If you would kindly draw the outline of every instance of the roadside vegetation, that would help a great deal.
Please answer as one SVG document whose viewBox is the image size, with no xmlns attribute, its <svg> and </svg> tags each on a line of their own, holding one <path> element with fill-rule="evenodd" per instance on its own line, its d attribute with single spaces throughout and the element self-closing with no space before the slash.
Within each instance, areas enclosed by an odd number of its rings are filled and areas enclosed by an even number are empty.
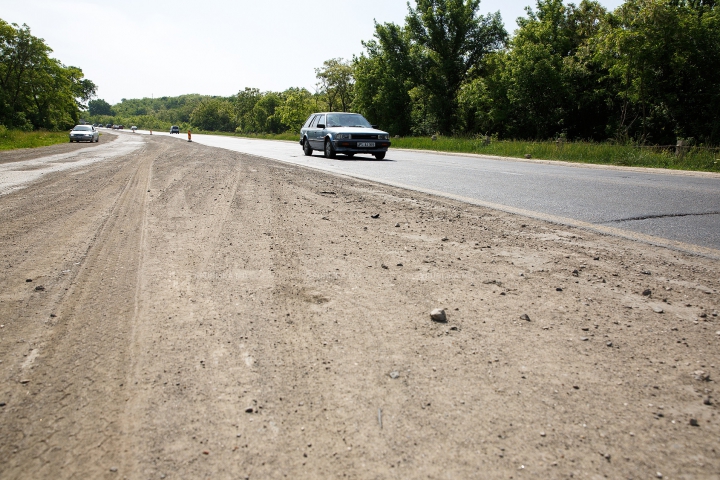
<svg viewBox="0 0 720 480">
<path fill-rule="evenodd" d="M 10 130 L 0 124 L 0 150 L 9 150 L 23 148 L 31 148 L 47 146 L 68 142 L 68 132 L 34 131 Z"/>
<path fill-rule="evenodd" d="M 81 68 L 66 66 L 56 59 L 50 57 L 52 50 L 42 39 L 32 35 L 29 27 L 25 25 L 10 24 L 0 19 L 0 124 L 11 130 L 32 131 L 42 129 L 52 131 L 68 130 L 78 123 L 87 101 L 95 95 L 97 87 L 93 82 L 85 78 Z"/>
<path fill-rule="evenodd" d="M 362 43 L 363 50 L 350 60 L 331 58 L 315 69 L 317 83 L 313 91 L 294 87 L 278 93 L 248 87 L 229 97 L 190 94 L 177 97 L 126 99 L 112 106 L 101 98 L 88 101 L 89 119 L 91 123 L 134 125 L 144 129 L 167 130 L 174 124 L 185 130 L 227 133 L 260 138 L 294 138 L 310 113 L 320 111 L 357 111 L 393 136 L 418 148 L 453 151 L 477 151 L 472 138 L 491 137 L 495 140 L 483 148 L 483 153 L 588 162 L 715 170 L 716 146 L 720 145 L 720 63 L 714 60 L 720 57 L 720 7 L 715 0 L 627 0 L 612 12 L 593 0 L 565 4 L 562 0 L 538 0 L 518 22 L 511 36 L 505 29 L 499 13 L 479 14 L 480 0 L 416 0 L 409 7 L 404 24 L 376 24 L 372 38 Z M 92 81 L 73 82 L 76 107 L 95 94 Z M 20 38 L 30 32 L 14 26 Z M 13 105 L 5 93 L 3 108 Z M 682 155 L 675 155 L 674 146 L 680 144 Z M 39 128 L 43 122 L 33 121 L 29 124 Z M 441 138 L 430 144 L 430 136 Z"/>
<path fill-rule="evenodd" d="M 509 157 L 564 161 L 582 163 L 703 171 L 720 172 L 720 149 L 709 149 L 694 147 L 675 148 L 649 147 L 590 142 L 535 141 L 502 140 L 479 138 L 460 138 L 438 136 L 435 141 L 430 138 L 407 137 L 392 139 L 392 147 L 447 152 L 466 153 Z"/>
</svg>

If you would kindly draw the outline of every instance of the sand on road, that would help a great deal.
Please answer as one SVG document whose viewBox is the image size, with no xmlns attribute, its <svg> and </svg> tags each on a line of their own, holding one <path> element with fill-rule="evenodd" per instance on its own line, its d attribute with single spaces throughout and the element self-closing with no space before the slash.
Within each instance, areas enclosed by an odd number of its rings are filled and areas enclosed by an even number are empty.
<svg viewBox="0 0 720 480">
<path fill-rule="evenodd" d="M 408 191 L 162 137 L 144 137 L 137 150 L 80 167 L 52 172 L 0 198 L 0 478 L 657 478 L 718 478 L 720 429 L 715 382 L 720 376 L 719 261 Z M 447 323 L 432 322 L 428 313 L 436 307 L 447 311 Z"/>
</svg>

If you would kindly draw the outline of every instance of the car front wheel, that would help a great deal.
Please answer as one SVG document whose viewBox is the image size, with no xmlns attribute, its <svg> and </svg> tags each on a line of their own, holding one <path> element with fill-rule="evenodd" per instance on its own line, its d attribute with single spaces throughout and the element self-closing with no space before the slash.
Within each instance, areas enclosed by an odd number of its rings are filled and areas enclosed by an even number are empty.
<svg viewBox="0 0 720 480">
<path fill-rule="evenodd" d="M 313 152 L 313 150 L 310 145 L 309 140 L 306 138 L 303 143 L 303 151 L 305 156 L 311 156 Z"/>
<path fill-rule="evenodd" d="M 324 154 L 325 158 L 329 158 L 332 159 L 336 158 L 336 153 L 331 141 L 326 139 L 324 147 Z"/>
</svg>

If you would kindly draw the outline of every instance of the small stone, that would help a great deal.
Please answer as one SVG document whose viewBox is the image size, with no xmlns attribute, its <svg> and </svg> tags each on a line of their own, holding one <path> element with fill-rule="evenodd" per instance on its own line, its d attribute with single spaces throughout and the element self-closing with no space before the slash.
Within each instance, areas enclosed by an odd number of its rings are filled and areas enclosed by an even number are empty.
<svg viewBox="0 0 720 480">
<path fill-rule="evenodd" d="M 34 281 L 31 279 L 26 279 L 26 283 L 27 281 L 28 283 Z"/>
<path fill-rule="evenodd" d="M 580 340 L 583 341 L 587 341 L 590 339 L 587 337 L 580 337 Z"/>
<path fill-rule="evenodd" d="M 22 384 L 27 384 L 31 381 L 27 379 L 21 379 L 20 382 Z"/>
<path fill-rule="evenodd" d="M 118 471 L 118 467 L 112 466 L 114 467 L 110 467 L 110 472 L 116 472 Z"/>
<path fill-rule="evenodd" d="M 374 214 L 373 215 L 372 213 L 371 218 L 376 219 L 380 217 L 380 214 L 378 213 Z"/>
<path fill-rule="evenodd" d="M 210 452 L 208 450 L 204 450 L 202 453 L 205 455 L 209 455 Z"/>
<path fill-rule="evenodd" d="M 400 375 L 398 371 L 394 371 L 389 374 L 390 378 L 395 379 L 399 378 Z"/>
<path fill-rule="evenodd" d="M 712 401 L 710 397 L 706 397 L 703 401 L 703 404 L 708 406 L 712 405 Z"/>
<path fill-rule="evenodd" d="M 607 452 L 604 456 L 605 459 L 609 461 L 611 460 L 611 455 L 608 453 Z"/>
<path fill-rule="evenodd" d="M 695 380 L 702 381 L 710 381 L 710 374 L 706 372 L 701 370 L 698 370 L 693 372 L 693 377 L 694 375 Z"/>
<path fill-rule="evenodd" d="M 447 322 L 446 312 L 442 309 L 435 309 L 431 311 L 430 316 L 433 321 L 440 322 Z"/>
<path fill-rule="evenodd" d="M 248 413 L 253 413 L 253 408 L 251 407 L 249 407 L 245 409 L 245 412 Z"/>
<path fill-rule="evenodd" d="M 531 321 L 529 316 L 526 314 L 522 314 L 520 317 L 521 320 L 527 321 Z"/>
<path fill-rule="evenodd" d="M 54 314 L 50 314 L 51 319 L 52 318 L 56 318 L 56 315 Z"/>
<path fill-rule="evenodd" d="M 645 289 L 642 293 L 643 296 L 650 296 L 652 293 L 653 292 L 649 289 Z"/>
<path fill-rule="evenodd" d="M 572 389 L 579 390 L 580 388 L 580 387 L 576 385 L 572 387 L 574 388 Z"/>
<path fill-rule="evenodd" d="M 6 402 L 0 402 L 0 407 L 2 407 L 6 406 Z"/>
<path fill-rule="evenodd" d="M 381 267 L 384 269 L 388 269 L 389 267 L 387 265 L 383 264 L 381 264 Z"/>
<path fill-rule="evenodd" d="M 400 227 L 400 223 L 396 223 L 395 226 L 396 227 Z"/>
<path fill-rule="evenodd" d="M 456 326 L 452 326 L 448 329 L 451 331 L 458 331 L 458 327 Z"/>
<path fill-rule="evenodd" d="M 557 286 L 556 291 L 561 292 L 564 290 L 560 287 L 558 287 Z"/>
<path fill-rule="evenodd" d="M 402 267 L 404 265 L 402 263 L 398 263 L 397 265 L 398 267 Z"/>
<path fill-rule="evenodd" d="M 46 287 L 39 285 L 35 287 L 35 290 L 38 291 L 44 291 Z"/>
<path fill-rule="evenodd" d="M 700 426 L 699 425 L 698 420 L 693 418 L 691 418 L 689 422 L 690 425 L 696 427 Z"/>
<path fill-rule="evenodd" d="M 613 346 L 613 343 L 612 342 L 608 342 L 607 341 L 606 346 L 611 347 Z"/>
<path fill-rule="evenodd" d="M 593 258 L 593 260 L 598 261 L 600 258 L 597 256 Z"/>
<path fill-rule="evenodd" d="M 574 271 L 573 269 L 572 275 L 576 277 L 580 276 L 579 275 L 579 272 L 576 268 Z"/>
<path fill-rule="evenodd" d="M 655 306 L 654 305 L 653 310 L 654 312 L 660 314 L 664 313 L 664 311 L 661 307 Z"/>
<path fill-rule="evenodd" d="M 656 472 L 656 477 L 660 479 L 664 478 L 663 477 L 662 473 L 658 472 Z"/>
<path fill-rule="evenodd" d="M 440 240 L 444 242 L 445 242 L 449 240 L 447 237 L 444 237 Z"/>
<path fill-rule="evenodd" d="M 543 437 L 547 436 L 546 435 L 546 433 L 544 432 L 540 432 L 540 436 Z"/>
<path fill-rule="evenodd" d="M 585 331 L 589 331 L 589 327 L 581 327 L 581 330 Z"/>
</svg>

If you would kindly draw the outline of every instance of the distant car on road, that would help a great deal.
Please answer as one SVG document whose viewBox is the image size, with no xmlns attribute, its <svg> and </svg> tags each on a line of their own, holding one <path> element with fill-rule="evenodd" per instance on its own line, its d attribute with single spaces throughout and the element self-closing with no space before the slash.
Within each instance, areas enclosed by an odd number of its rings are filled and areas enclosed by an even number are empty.
<svg viewBox="0 0 720 480">
<path fill-rule="evenodd" d="M 173 125 L 170 129 L 170 134 L 179 134 L 180 132 L 180 130 L 178 126 Z"/>
<path fill-rule="evenodd" d="M 106 128 L 112 128 L 113 126 L 113 125 L 109 123 L 110 124 L 106 124 L 105 127 Z"/>
<path fill-rule="evenodd" d="M 70 143 L 75 142 L 86 141 L 91 142 L 99 142 L 99 133 L 97 129 L 91 125 L 77 125 L 70 131 L 69 138 Z"/>
<path fill-rule="evenodd" d="M 358 113 L 332 112 L 324 112 L 311 114 L 301 129 L 301 136 L 300 143 L 306 156 L 310 156 L 314 150 L 323 151 L 325 158 L 335 158 L 338 153 L 351 157 L 357 154 L 369 154 L 380 160 L 384 159 L 387 151 L 391 144 L 388 133 L 378 129 Z"/>
</svg>

